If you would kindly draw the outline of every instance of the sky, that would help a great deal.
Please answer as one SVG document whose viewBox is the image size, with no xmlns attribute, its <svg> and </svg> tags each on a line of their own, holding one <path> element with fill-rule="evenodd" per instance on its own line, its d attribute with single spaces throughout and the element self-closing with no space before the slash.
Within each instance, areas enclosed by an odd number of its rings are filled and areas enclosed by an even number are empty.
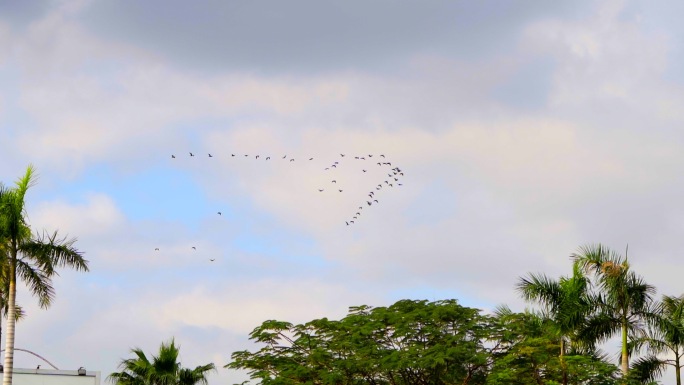
<svg viewBox="0 0 684 385">
<path fill-rule="evenodd" d="M 684 177 L 684 112 L 684 28 L 679 20 L 684 4 L 673 1 L 332 1 L 309 0 L 273 1 L 52 0 L 0 3 L 0 181 L 9 186 L 33 163 L 39 176 L 26 197 L 31 228 L 77 238 L 76 245 L 90 262 L 90 273 L 63 270 L 55 280 L 57 297 L 52 307 L 43 311 L 21 286 L 17 298 L 29 315 L 17 325 L 16 347 L 35 351 L 62 369 L 89 368 L 108 376 L 135 346 L 153 354 L 161 342 L 176 338 L 184 367 L 213 363 L 220 369 L 209 377 L 210 384 L 242 382 L 246 374 L 222 368 L 234 351 L 259 348 L 247 338 L 250 331 L 268 318 L 300 323 L 319 317 L 342 318 L 353 305 L 387 306 L 400 299 L 456 299 L 463 305 L 488 311 L 503 303 L 522 311 L 526 305 L 514 290 L 519 278 L 533 271 L 555 277 L 571 274 L 570 255 L 583 245 L 601 243 L 628 256 L 633 269 L 658 288 L 658 296 L 683 294 Z M 42 362 L 18 351 L 15 366 L 31 368 Z"/>
</svg>

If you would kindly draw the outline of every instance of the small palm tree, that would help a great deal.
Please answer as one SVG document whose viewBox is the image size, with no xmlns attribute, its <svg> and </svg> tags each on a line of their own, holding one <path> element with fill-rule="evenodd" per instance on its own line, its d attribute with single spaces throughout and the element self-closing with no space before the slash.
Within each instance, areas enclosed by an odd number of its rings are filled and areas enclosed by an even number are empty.
<svg viewBox="0 0 684 385">
<path fill-rule="evenodd" d="M 626 258 L 600 244 L 581 247 L 578 253 L 572 255 L 575 265 L 585 272 L 593 274 L 598 292 L 596 304 L 596 312 L 589 317 L 584 334 L 585 339 L 596 341 L 604 341 L 618 333 L 621 337 L 621 370 L 624 378 L 627 378 L 629 371 L 629 340 L 638 338 L 637 335 L 643 332 L 643 326 L 647 321 L 655 319 L 656 313 L 652 307 L 655 287 L 646 283 L 643 279 L 632 271 Z"/>
<path fill-rule="evenodd" d="M 675 370 L 676 384 L 681 385 L 681 369 L 684 364 L 684 296 L 675 297 L 669 296 L 664 296 L 658 308 L 658 317 L 652 321 L 647 334 L 638 340 L 634 341 L 634 347 L 638 348 L 645 345 L 649 354 L 635 361 L 632 370 L 634 377 L 644 381 L 651 381 L 662 375 L 666 367 L 671 365 Z M 666 354 L 672 358 L 662 358 L 657 355 Z"/>
<path fill-rule="evenodd" d="M 213 363 L 199 366 L 193 369 L 183 368 L 178 360 L 179 352 L 179 348 L 175 344 L 173 338 L 169 344 L 162 343 L 157 356 L 153 356 L 152 360 L 148 359 L 144 352 L 138 348 L 130 350 L 136 357 L 122 360 L 119 367 L 123 371 L 112 373 L 107 379 L 112 383 L 118 385 L 184 385 L 207 384 L 207 374 L 211 371 L 216 371 L 215 367 Z"/>
<path fill-rule="evenodd" d="M 17 317 L 16 294 L 17 277 L 21 278 L 34 296 L 38 298 L 40 306 L 44 308 L 49 307 L 55 295 L 51 279 L 56 273 L 56 268 L 67 266 L 79 270 L 88 271 L 88 263 L 74 246 L 75 239 L 58 238 L 57 232 L 34 235 L 26 222 L 25 198 L 26 192 L 33 183 L 33 167 L 29 165 L 24 176 L 17 181 L 15 188 L 6 188 L 0 184 L 0 275 L 2 287 L 6 294 L 1 307 L 6 308 L 7 327 L 4 366 L 3 385 L 12 385 L 15 326 Z"/>
<path fill-rule="evenodd" d="M 521 278 L 517 286 L 517 290 L 525 300 L 535 302 L 543 306 L 543 317 L 552 321 L 560 344 L 559 356 L 562 372 L 562 380 L 564 385 L 568 384 L 567 370 L 565 359 L 566 345 L 570 343 L 580 326 L 585 320 L 591 309 L 592 301 L 589 294 L 589 281 L 576 266 L 571 277 L 562 277 L 557 281 L 549 278 L 544 275 L 531 274 L 527 277 Z"/>
</svg>

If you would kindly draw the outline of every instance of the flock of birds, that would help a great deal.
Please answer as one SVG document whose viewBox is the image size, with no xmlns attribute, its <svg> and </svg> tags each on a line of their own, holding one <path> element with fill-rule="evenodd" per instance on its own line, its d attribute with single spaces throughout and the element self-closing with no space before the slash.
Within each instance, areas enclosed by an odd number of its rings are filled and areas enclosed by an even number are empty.
<svg viewBox="0 0 684 385">
<path fill-rule="evenodd" d="M 378 196 L 381 192 L 390 189 L 403 186 L 402 179 L 404 175 L 404 171 L 400 168 L 388 160 L 384 154 L 377 154 L 351 155 L 340 153 L 338 158 L 322 170 L 330 174 L 328 185 L 318 187 L 318 193 L 333 192 L 342 193 L 345 191 L 334 176 L 334 171 L 342 166 L 342 162 L 348 160 L 357 162 L 361 165 L 360 172 L 365 173 L 369 172 L 371 167 L 378 167 L 383 168 L 383 177 L 372 188 L 367 194 L 365 198 L 348 218 L 344 221 L 346 226 L 354 225 L 361 217 L 363 210 L 380 203 Z M 253 156 L 255 160 L 259 160 L 268 161 L 272 160 L 286 161 L 290 163 L 295 162 L 295 158 L 285 155 L 272 158 L 271 156 L 264 156 L 257 154 Z M 239 154 L 231 153 L 229 158 L 252 158 L 251 154 Z M 313 161 L 314 157 L 304 157 L 305 162 Z M 196 157 L 195 153 L 188 151 L 189 157 Z M 214 154 L 208 153 L 207 158 L 214 158 Z M 177 159 L 176 154 L 171 154 L 171 159 Z M 216 215 L 223 215 L 219 210 Z M 159 252 L 159 247 L 154 250 Z M 191 249 L 196 250 L 195 245 Z M 216 259 L 210 259 L 211 263 Z"/>
</svg>

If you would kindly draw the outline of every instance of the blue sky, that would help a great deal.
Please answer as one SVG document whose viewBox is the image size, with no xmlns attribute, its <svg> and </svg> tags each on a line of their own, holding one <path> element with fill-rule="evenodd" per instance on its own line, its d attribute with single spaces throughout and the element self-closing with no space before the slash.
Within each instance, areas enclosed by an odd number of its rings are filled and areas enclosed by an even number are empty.
<svg viewBox="0 0 684 385">
<path fill-rule="evenodd" d="M 27 197 L 31 226 L 74 236 L 92 265 L 88 274 L 65 271 L 56 281 L 57 301 L 45 312 L 22 290 L 18 297 L 30 315 L 17 326 L 17 346 L 41 353 L 62 369 L 83 367 L 109 374 L 134 345 L 152 352 L 163 341 L 176 337 L 186 365 L 227 364 L 231 352 L 252 346 L 247 333 L 267 318 L 301 322 L 317 317 L 341 318 L 352 305 L 387 305 L 401 298 L 432 299 L 455 298 L 466 305 L 490 310 L 503 302 L 520 311 L 525 307 L 514 291 L 517 278 L 531 271 L 556 276 L 570 273 L 569 255 L 585 244 L 600 242 L 621 251 L 629 244 L 631 265 L 663 294 L 681 295 L 684 183 L 680 166 L 684 164 L 682 38 L 678 3 L 635 1 L 536 1 L 328 2 L 163 1 L 54 1 L 0 2 L 0 180 L 9 185 L 32 163 L 41 175 Z M 245 374 L 219 369 L 209 383 L 242 382 Z M 17 356 L 17 366 L 35 367 L 34 357 Z M 397 165 L 406 174 L 390 188 Z M 381 153 L 392 166 L 375 164 Z M 368 207 L 369 191 L 379 202 Z"/>
</svg>

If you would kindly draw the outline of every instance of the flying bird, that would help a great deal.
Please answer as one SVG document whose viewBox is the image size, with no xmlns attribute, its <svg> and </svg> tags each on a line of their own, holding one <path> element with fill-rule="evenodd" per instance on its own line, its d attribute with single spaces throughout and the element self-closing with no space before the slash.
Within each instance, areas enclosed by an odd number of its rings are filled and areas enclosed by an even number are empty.
<svg viewBox="0 0 684 385">
<path fill-rule="evenodd" d="M 372 202 L 368 201 L 367 202 L 368 206 L 371 206 L 372 204 Z"/>
<path fill-rule="evenodd" d="M 215 261 L 215 259 L 210 259 L 211 262 Z"/>
<path fill-rule="evenodd" d="M 311 158 L 309 159 L 310 161 L 314 159 L 315 158 Z"/>
<path fill-rule="evenodd" d="M 364 169 L 362 170 L 364 173 L 368 171 Z"/>
<path fill-rule="evenodd" d="M 347 226 L 349 226 L 349 222 L 345 221 L 347 222 L 345 222 Z"/>
<path fill-rule="evenodd" d="M 220 211 L 216 213 L 219 215 L 223 215 L 222 214 Z"/>
<path fill-rule="evenodd" d="M 191 247 L 193 248 L 191 249 L 196 250 L 196 247 L 194 246 Z"/>
<path fill-rule="evenodd" d="M 235 154 L 231 154 L 232 157 L 235 157 Z"/>
<path fill-rule="evenodd" d="M 333 164 L 334 165 L 330 166 L 336 168 L 338 166 Z"/>
<path fill-rule="evenodd" d="M 267 159 L 265 160 L 269 160 L 270 158 L 270 156 L 269 156 L 265 158 Z"/>
<path fill-rule="evenodd" d="M 337 183 L 336 180 L 332 180 L 331 183 Z"/>
<path fill-rule="evenodd" d="M 258 155 L 256 155 L 255 159 L 257 159 L 261 156 Z"/>
<path fill-rule="evenodd" d="M 160 249 L 159 248 L 155 248 L 155 251 L 159 251 Z"/>
<path fill-rule="evenodd" d="M 210 157 L 213 157 L 212 154 L 211 155 L 209 152 L 208 157 L 212 158 Z"/>
<path fill-rule="evenodd" d="M 285 159 L 287 155 L 285 155 L 281 158 L 284 159 Z"/>
<path fill-rule="evenodd" d="M 379 203 L 378 200 L 374 200 L 375 203 Z"/>
<path fill-rule="evenodd" d="M 289 162 L 292 162 L 296 159 L 293 158 L 289 160 L 291 161 Z"/>
<path fill-rule="evenodd" d="M 343 192 L 343 190 L 341 189 L 337 190 L 340 192 Z"/>
<path fill-rule="evenodd" d="M 193 157 L 194 157 L 194 154 L 191 152 L 189 152 L 190 156 Z"/>
<path fill-rule="evenodd" d="M 384 158 L 385 158 L 385 155 L 381 155 L 383 154 L 379 155 Z"/>
<path fill-rule="evenodd" d="M 323 192 L 325 190 L 323 189 L 318 189 L 319 192 Z"/>
<path fill-rule="evenodd" d="M 248 157 L 250 155 L 246 154 L 245 153 L 244 157 Z"/>
<path fill-rule="evenodd" d="M 175 155 L 172 154 L 171 157 L 173 159 L 177 158 L 175 156 Z"/>
</svg>

